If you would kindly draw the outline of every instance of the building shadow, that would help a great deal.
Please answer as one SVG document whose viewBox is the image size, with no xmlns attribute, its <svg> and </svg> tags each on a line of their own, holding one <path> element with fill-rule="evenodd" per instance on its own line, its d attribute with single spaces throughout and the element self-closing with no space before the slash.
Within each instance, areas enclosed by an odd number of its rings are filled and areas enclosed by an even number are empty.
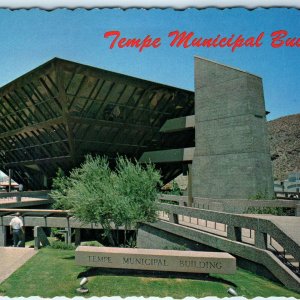
<svg viewBox="0 0 300 300">
<path fill-rule="evenodd" d="M 78 274 L 77 278 L 100 276 L 105 275 L 122 276 L 145 277 L 165 278 L 188 279 L 215 282 L 229 285 L 233 287 L 237 287 L 237 285 L 231 281 L 227 280 L 207 274 L 203 274 L 176 272 L 153 271 L 145 270 L 116 269 L 108 268 L 89 268 L 85 271 Z"/>
</svg>

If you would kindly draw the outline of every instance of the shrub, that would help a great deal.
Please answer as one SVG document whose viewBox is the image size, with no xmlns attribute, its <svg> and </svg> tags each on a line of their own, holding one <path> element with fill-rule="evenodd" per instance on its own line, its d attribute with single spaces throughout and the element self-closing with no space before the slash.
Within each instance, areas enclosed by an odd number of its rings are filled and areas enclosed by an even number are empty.
<svg viewBox="0 0 300 300">
<path fill-rule="evenodd" d="M 70 250 L 74 250 L 76 247 L 72 244 L 67 244 L 61 241 L 53 241 L 48 247 L 53 249 Z"/>
<path fill-rule="evenodd" d="M 87 242 L 83 242 L 79 245 L 86 246 L 92 246 L 99 247 L 103 247 L 103 245 L 97 241 L 85 241 Z"/>
<path fill-rule="evenodd" d="M 246 213 L 253 214 L 262 214 L 281 215 L 285 215 L 283 208 L 279 207 L 249 207 L 246 211 Z M 256 194 L 250 197 L 249 200 L 268 200 L 272 199 L 273 200 L 275 199 L 274 195 L 270 196 L 266 191 L 262 192 L 259 192 Z"/>
</svg>

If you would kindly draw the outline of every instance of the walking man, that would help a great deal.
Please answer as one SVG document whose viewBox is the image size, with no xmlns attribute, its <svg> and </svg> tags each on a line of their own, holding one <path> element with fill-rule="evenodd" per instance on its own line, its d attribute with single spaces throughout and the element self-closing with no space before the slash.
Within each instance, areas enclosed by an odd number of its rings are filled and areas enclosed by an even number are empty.
<svg viewBox="0 0 300 300">
<path fill-rule="evenodd" d="M 15 217 L 11 220 L 10 225 L 10 232 L 13 236 L 13 246 L 16 247 L 20 247 L 20 244 L 21 246 L 24 231 L 24 227 L 22 219 L 20 218 L 20 214 L 21 213 L 17 212 Z"/>
</svg>

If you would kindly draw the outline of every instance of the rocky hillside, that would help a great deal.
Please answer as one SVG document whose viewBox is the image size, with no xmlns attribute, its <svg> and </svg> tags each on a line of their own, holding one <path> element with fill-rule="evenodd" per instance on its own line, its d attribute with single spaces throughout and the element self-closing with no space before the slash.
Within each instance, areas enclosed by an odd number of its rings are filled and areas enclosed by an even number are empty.
<svg viewBox="0 0 300 300">
<path fill-rule="evenodd" d="M 281 180 L 286 179 L 288 174 L 291 172 L 300 170 L 300 114 L 296 114 L 279 118 L 275 120 L 268 122 L 268 128 L 270 144 L 270 148 L 273 166 L 274 179 Z"/>
</svg>

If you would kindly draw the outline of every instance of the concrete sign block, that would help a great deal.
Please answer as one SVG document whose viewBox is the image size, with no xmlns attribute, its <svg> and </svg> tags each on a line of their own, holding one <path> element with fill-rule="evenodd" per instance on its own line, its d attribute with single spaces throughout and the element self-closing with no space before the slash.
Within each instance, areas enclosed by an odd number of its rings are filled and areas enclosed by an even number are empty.
<svg viewBox="0 0 300 300">
<path fill-rule="evenodd" d="M 209 273 L 234 274 L 236 270 L 236 259 L 228 253 L 214 252 L 179 251 L 175 250 L 142 249 L 132 248 L 95 247 L 86 246 L 79 246 L 76 250 L 75 258 L 77 265 L 106 268 L 129 269 L 178 272 L 195 273 Z"/>
</svg>

